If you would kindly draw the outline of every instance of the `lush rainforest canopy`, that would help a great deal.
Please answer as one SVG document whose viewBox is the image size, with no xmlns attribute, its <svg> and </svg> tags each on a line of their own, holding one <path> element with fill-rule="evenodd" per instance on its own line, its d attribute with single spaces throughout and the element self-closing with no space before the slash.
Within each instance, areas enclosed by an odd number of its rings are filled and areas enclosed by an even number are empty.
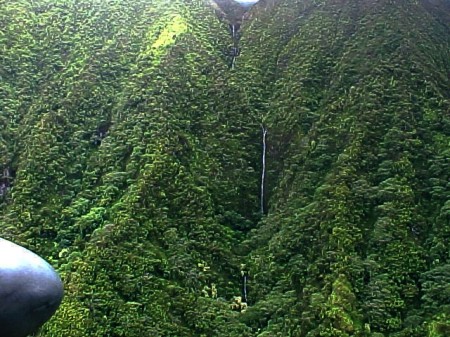
<svg viewBox="0 0 450 337">
<path fill-rule="evenodd" d="M 189 336 L 210 337 L 298 337 L 450 337 L 450 2 L 446 0 L 262 0 L 247 9 L 227 0 L 0 0 L 0 236 L 30 248 L 51 262 L 63 277 L 66 295 L 58 313 L 36 335 L 42 337 L 178 337 Z"/>
</svg>

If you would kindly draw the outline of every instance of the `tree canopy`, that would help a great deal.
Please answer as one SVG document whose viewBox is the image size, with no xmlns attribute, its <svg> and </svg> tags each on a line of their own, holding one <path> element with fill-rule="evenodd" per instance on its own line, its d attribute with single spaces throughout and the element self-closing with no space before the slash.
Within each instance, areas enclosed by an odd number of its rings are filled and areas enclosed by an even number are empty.
<svg viewBox="0 0 450 337">
<path fill-rule="evenodd" d="M 262 0 L 245 10 L 230 1 L 176 0 L 0 0 L 0 235 L 42 255 L 62 274 L 66 295 L 56 315 L 36 335 L 42 337 L 226 336 L 371 337 L 444 337 L 450 333 L 449 288 L 450 190 L 450 8 L 446 0 L 346 0 Z"/>
</svg>

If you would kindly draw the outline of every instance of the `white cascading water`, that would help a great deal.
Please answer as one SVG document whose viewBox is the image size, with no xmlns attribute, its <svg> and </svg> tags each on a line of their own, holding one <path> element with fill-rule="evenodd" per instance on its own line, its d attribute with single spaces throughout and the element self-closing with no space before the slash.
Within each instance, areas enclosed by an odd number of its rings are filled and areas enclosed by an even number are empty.
<svg viewBox="0 0 450 337">
<path fill-rule="evenodd" d="M 247 275 L 244 275 L 244 282 L 243 286 L 244 298 L 243 297 L 244 302 L 248 303 L 246 302 L 248 302 L 247 297 Z"/>
<path fill-rule="evenodd" d="M 233 24 L 231 24 L 231 30 L 232 38 L 234 39 L 236 36 L 236 26 Z"/>
<path fill-rule="evenodd" d="M 261 126 L 262 130 L 262 146 L 263 144 L 262 152 L 262 165 L 261 186 L 261 192 L 260 196 L 261 206 L 261 214 L 264 214 L 264 188 L 266 165 L 266 143 L 267 129 L 263 126 Z"/>
</svg>

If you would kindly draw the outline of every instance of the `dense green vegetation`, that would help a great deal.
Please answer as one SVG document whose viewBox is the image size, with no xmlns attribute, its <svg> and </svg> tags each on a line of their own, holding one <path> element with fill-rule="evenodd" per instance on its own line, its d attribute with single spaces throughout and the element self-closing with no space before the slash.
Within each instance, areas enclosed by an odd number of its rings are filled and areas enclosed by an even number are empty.
<svg viewBox="0 0 450 337">
<path fill-rule="evenodd" d="M 0 0 L 0 235 L 33 250 L 50 261 L 62 275 L 67 293 L 58 314 L 37 334 L 42 337 L 226 336 L 373 337 L 442 337 L 450 335 L 450 89 L 450 5 L 444 0 L 262 0 L 246 14 L 239 33 L 240 53 L 232 70 L 230 49 L 238 42 L 231 37 L 228 22 L 241 22 L 239 9 L 220 0 L 221 9 L 207 0 Z M 263 129 L 267 134 L 264 215 L 260 211 Z M 236 297 L 247 298 L 247 306 Z"/>
</svg>

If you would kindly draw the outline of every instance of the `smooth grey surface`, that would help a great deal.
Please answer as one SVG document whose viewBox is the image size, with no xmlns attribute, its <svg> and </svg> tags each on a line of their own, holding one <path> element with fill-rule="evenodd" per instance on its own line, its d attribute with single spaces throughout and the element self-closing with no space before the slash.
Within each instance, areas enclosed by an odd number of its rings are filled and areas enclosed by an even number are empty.
<svg viewBox="0 0 450 337">
<path fill-rule="evenodd" d="M 63 296 L 63 285 L 60 278 L 53 268 L 44 260 L 34 253 L 7 240 L 0 238 L 0 337 L 24 337 L 35 331 L 52 316 L 61 303 Z"/>
</svg>

